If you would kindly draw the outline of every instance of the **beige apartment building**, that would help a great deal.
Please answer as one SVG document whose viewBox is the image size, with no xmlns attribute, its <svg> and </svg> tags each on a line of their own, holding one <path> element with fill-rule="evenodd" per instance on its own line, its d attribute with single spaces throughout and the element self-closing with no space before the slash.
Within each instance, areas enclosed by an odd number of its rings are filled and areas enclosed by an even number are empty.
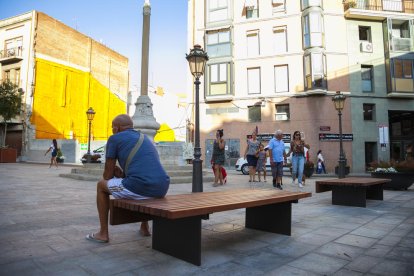
<svg viewBox="0 0 414 276">
<path fill-rule="evenodd" d="M 344 151 L 352 172 L 364 172 L 367 164 L 374 160 L 403 159 L 405 146 L 414 141 L 414 26 L 414 1 L 396 0 L 358 0 L 352 1 L 328 0 L 188 0 L 188 47 L 199 43 L 209 55 L 200 91 L 200 121 L 202 157 L 207 167 L 210 163 L 214 134 L 217 129 L 223 129 L 226 142 L 227 165 L 233 166 L 238 157 L 244 154 L 247 137 L 257 128 L 260 137 L 265 145 L 276 130 L 281 129 L 285 134 L 284 140 L 289 141 L 293 132 L 299 129 L 310 146 L 310 159 L 315 162 L 317 150 L 322 150 L 328 171 L 333 172 L 339 156 L 339 125 L 338 114 L 331 99 L 337 90 L 343 92 L 347 97 L 342 117 L 342 128 L 344 136 Z M 194 92 L 193 81 L 189 73 L 188 90 Z"/>
</svg>

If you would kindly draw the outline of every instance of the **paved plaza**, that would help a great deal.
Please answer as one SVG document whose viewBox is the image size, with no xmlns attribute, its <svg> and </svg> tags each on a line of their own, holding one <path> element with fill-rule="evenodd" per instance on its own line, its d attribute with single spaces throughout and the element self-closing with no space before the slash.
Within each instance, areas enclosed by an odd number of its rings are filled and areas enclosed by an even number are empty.
<svg viewBox="0 0 414 276">
<path fill-rule="evenodd" d="M 209 220 L 202 221 L 202 265 L 199 267 L 151 249 L 151 238 L 138 235 L 138 223 L 110 227 L 110 243 L 98 244 L 85 240 L 86 235 L 97 230 L 99 226 L 95 201 L 97 183 L 58 177 L 59 173 L 70 172 L 70 166 L 49 169 L 48 164 L 0 163 L 0 275 L 230 275 L 414 275 L 414 186 L 406 191 L 384 191 L 384 201 L 367 200 L 367 208 L 336 206 L 331 205 L 331 192 L 317 194 L 313 193 L 311 198 L 301 200 L 292 206 L 292 236 L 287 236 L 243 228 L 245 210 L 237 210 L 212 214 Z M 271 189 L 271 182 L 248 184 L 248 177 L 229 170 L 228 184 L 215 188 L 209 183 L 204 183 L 204 191 L 212 191 L 250 187 L 256 189 Z M 191 184 L 172 184 L 168 194 L 191 193 Z M 306 181 L 304 191 L 314 192 L 314 182 L 322 176 L 314 176 Z M 291 180 L 287 176 L 283 179 L 285 190 L 299 190 L 290 184 Z"/>
</svg>

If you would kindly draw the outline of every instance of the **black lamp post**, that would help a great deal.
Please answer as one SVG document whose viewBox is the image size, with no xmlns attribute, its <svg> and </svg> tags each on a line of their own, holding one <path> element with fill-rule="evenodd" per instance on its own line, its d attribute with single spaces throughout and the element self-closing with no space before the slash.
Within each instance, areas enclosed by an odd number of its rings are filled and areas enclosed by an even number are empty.
<svg viewBox="0 0 414 276">
<path fill-rule="evenodd" d="M 91 139 L 91 124 L 93 119 L 96 112 L 94 111 L 92 107 L 91 107 L 87 110 L 86 115 L 87 113 L 87 118 L 89 122 L 88 137 L 88 145 L 87 158 L 86 162 L 89 163 L 91 163 L 90 143 Z"/>
<path fill-rule="evenodd" d="M 339 91 L 337 91 L 335 95 L 332 98 L 333 103 L 334 101 L 335 108 L 338 112 L 339 122 L 339 131 L 340 151 L 338 163 L 338 178 L 345 178 L 346 159 L 345 156 L 343 149 L 342 128 L 342 118 L 341 120 L 342 113 L 341 111 L 343 110 L 346 97 Z"/>
<path fill-rule="evenodd" d="M 188 60 L 191 72 L 195 79 L 194 83 L 196 88 L 195 93 L 195 137 L 194 156 L 193 165 L 192 188 L 192 192 L 203 192 L 202 166 L 200 142 L 199 112 L 199 88 L 200 82 L 199 78 L 204 74 L 205 65 L 208 59 L 207 53 L 202 49 L 200 45 L 194 45 L 194 48 L 190 50 L 190 53 L 186 55 L 186 59 Z"/>
</svg>

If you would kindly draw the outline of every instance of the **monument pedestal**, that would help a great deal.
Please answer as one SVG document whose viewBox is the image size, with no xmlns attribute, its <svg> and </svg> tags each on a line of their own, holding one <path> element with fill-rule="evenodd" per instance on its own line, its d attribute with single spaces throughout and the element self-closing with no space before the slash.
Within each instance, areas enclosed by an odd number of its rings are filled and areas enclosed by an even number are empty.
<svg viewBox="0 0 414 276">
<path fill-rule="evenodd" d="M 152 141 L 157 131 L 160 127 L 160 124 L 156 120 L 153 114 L 152 107 L 153 105 L 148 95 L 142 95 L 138 97 L 138 98 L 135 104 L 136 108 L 135 112 L 132 118 L 134 125 L 134 129 L 140 131 L 148 136 Z"/>
</svg>

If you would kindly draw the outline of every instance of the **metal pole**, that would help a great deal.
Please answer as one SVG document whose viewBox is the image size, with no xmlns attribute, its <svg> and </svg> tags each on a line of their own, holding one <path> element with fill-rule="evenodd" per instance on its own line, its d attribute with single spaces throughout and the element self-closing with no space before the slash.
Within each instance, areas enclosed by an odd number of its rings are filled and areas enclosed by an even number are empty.
<svg viewBox="0 0 414 276">
<path fill-rule="evenodd" d="M 144 4 L 143 9 L 143 16 L 142 43 L 141 66 L 141 95 L 144 96 L 148 95 L 148 74 L 149 52 L 149 44 L 150 26 L 150 22 L 151 8 L 150 3 L 146 1 Z"/>
<path fill-rule="evenodd" d="M 89 123 L 88 144 L 87 159 L 87 163 L 91 163 L 91 157 L 90 148 L 91 132 L 91 120 L 89 120 Z"/>
<path fill-rule="evenodd" d="M 339 121 L 339 130 L 340 152 L 338 164 L 338 178 L 345 178 L 345 174 L 346 160 L 344 154 L 343 148 L 342 129 L 342 120 L 341 118 L 342 114 L 340 110 L 338 111 Z"/>
<path fill-rule="evenodd" d="M 193 169 L 192 188 L 192 192 L 203 192 L 202 166 L 202 160 L 200 159 L 201 155 L 200 140 L 199 115 L 199 87 L 200 83 L 199 78 L 197 76 L 194 83 L 196 87 L 195 96 L 195 143 L 194 152 Z"/>
</svg>

